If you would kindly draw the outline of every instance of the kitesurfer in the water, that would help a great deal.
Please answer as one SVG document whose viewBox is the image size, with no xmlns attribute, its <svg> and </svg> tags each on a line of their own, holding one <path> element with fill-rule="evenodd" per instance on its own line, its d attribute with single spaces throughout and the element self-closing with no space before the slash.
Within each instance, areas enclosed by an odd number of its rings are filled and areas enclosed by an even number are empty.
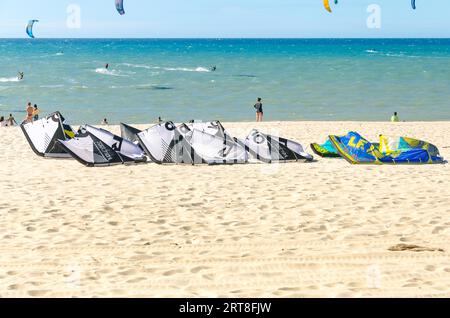
<svg viewBox="0 0 450 318">
<path fill-rule="evenodd" d="M 17 77 L 19 81 L 22 80 L 23 80 L 24 76 L 24 72 L 20 72 L 19 70 Z"/>
<path fill-rule="evenodd" d="M 212 72 L 215 72 L 217 69 L 216 65 L 215 67 L 214 65 L 211 69 Z"/>
<path fill-rule="evenodd" d="M 109 68 L 109 64 L 108 62 L 105 66 L 105 69 L 108 69 Z"/>
</svg>

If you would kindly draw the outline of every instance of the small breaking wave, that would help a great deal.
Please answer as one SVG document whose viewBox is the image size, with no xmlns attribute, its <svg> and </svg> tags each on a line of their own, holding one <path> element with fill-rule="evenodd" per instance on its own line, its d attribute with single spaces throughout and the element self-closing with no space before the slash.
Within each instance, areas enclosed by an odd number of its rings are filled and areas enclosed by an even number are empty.
<svg viewBox="0 0 450 318">
<path fill-rule="evenodd" d="M 0 77 L 0 82 L 4 82 L 2 83 L 9 82 L 20 82 L 19 78 L 15 77 L 8 78 Z"/>
<path fill-rule="evenodd" d="M 105 68 L 98 68 L 94 71 L 97 73 L 103 75 L 111 76 L 122 77 L 126 76 L 128 75 L 124 75 L 120 74 L 120 71 L 114 70 L 109 70 Z"/>
<path fill-rule="evenodd" d="M 211 72 L 211 69 L 204 67 L 189 68 L 183 67 L 167 67 L 151 66 L 143 64 L 122 63 L 121 65 L 133 68 L 134 68 L 155 69 L 169 71 L 191 72 Z"/>
<path fill-rule="evenodd" d="M 122 65 L 129 67 L 136 68 L 153 69 L 155 68 L 147 65 L 139 64 L 123 63 Z"/>
<path fill-rule="evenodd" d="M 56 84 L 54 85 L 44 85 L 38 86 L 41 88 L 61 88 L 65 86 L 61 84 Z"/>
<path fill-rule="evenodd" d="M 207 68 L 203 67 L 191 68 L 169 68 L 165 67 L 167 68 L 162 68 L 163 70 L 168 71 L 175 71 L 192 72 L 211 72 L 211 70 Z"/>
<path fill-rule="evenodd" d="M 408 53 L 402 52 L 397 53 L 395 52 L 382 52 L 374 50 L 367 50 L 364 52 L 371 54 L 376 54 L 380 56 L 390 57 L 407 58 L 416 58 L 420 56 L 410 55 L 406 54 Z"/>
</svg>

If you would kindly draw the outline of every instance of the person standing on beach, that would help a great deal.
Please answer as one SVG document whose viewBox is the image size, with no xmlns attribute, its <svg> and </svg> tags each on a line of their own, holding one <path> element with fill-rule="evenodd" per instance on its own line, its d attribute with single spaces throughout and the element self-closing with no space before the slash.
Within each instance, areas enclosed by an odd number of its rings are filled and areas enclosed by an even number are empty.
<svg viewBox="0 0 450 318">
<path fill-rule="evenodd" d="M 260 98 L 258 98 L 256 104 L 255 103 L 254 107 L 256 110 L 256 122 L 262 122 L 263 120 L 263 108 L 262 99 Z"/>
<path fill-rule="evenodd" d="M 37 105 L 35 103 L 33 113 L 33 120 L 35 121 L 39 120 L 39 116 L 40 110 L 39 110 Z"/>
<path fill-rule="evenodd" d="M 101 125 L 108 125 L 108 121 L 107 118 L 104 118 L 102 122 L 101 121 Z"/>
<path fill-rule="evenodd" d="M 7 125 L 8 127 L 12 127 L 17 124 L 16 120 L 15 119 L 12 115 L 13 114 L 10 114 L 8 119 L 7 121 Z"/>
<path fill-rule="evenodd" d="M 399 121 L 399 117 L 397 113 L 398 112 L 394 112 L 394 114 L 391 118 L 391 122 L 399 122 L 400 120 Z"/>
<path fill-rule="evenodd" d="M 32 102 L 28 102 L 26 110 L 27 115 L 25 121 L 27 123 L 29 123 L 33 121 L 34 108 L 33 107 L 31 103 Z"/>
<path fill-rule="evenodd" d="M 1 116 L 0 119 L 0 127 L 4 127 L 8 124 L 7 123 L 4 118 L 4 116 Z"/>
</svg>

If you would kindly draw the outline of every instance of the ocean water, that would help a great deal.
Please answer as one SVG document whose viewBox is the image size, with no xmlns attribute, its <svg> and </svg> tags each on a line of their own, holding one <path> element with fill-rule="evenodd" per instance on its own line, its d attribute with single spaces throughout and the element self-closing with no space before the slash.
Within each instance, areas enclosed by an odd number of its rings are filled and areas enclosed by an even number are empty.
<svg viewBox="0 0 450 318">
<path fill-rule="evenodd" d="M 254 121 L 254 102 L 258 96 L 264 99 L 265 120 L 388 120 L 394 111 L 398 111 L 402 120 L 450 120 L 450 39 L 284 39 L 262 40 L 253 39 L 231 40 L 155 40 L 128 39 L 118 40 L 101 39 L 19 40 L 0 39 L 0 116 L 12 113 L 19 119 L 24 118 L 24 108 L 28 101 L 38 104 L 45 114 L 59 109 L 73 123 L 99 123 L 104 116 L 111 122 L 145 123 L 154 122 L 160 115 L 164 120 L 185 121 L 191 119 L 239 121 Z M 25 79 L 18 82 L 16 75 L 19 70 L 25 73 Z M 211 72 L 210 67 L 216 65 L 218 70 Z M 109 70 L 103 69 L 106 62 L 110 65 Z"/>
</svg>

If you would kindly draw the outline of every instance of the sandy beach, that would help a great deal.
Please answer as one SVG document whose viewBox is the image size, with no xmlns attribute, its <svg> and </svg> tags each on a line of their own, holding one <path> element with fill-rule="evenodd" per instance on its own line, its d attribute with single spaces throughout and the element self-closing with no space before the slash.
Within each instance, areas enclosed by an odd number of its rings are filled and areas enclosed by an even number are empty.
<svg viewBox="0 0 450 318">
<path fill-rule="evenodd" d="M 372 166 L 353 166 L 341 159 L 319 159 L 314 163 L 258 164 L 225 166 L 145 165 L 86 168 L 74 160 L 54 160 L 37 157 L 30 148 L 20 128 L 0 128 L 0 236 L 0 297 L 9 297 L 318 297 L 450 297 L 450 165 Z M 343 134 L 353 129 L 374 142 L 379 134 L 414 137 L 436 144 L 445 159 L 450 160 L 450 122 L 390 123 L 362 122 L 270 122 L 266 123 L 222 123 L 234 136 L 243 137 L 253 128 L 296 140 L 308 148 L 311 142 L 324 142 L 328 134 Z M 109 130 L 119 134 L 119 126 L 108 126 Z"/>
</svg>

